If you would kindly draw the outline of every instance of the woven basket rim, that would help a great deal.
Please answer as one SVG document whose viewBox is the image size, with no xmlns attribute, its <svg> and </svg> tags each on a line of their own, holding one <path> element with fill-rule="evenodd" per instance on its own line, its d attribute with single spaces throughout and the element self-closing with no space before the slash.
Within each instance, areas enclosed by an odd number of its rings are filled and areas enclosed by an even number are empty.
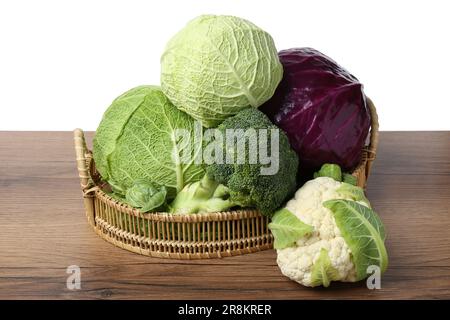
<svg viewBox="0 0 450 320">
<path fill-rule="evenodd" d="M 80 174 L 81 186 L 83 191 L 84 197 L 96 197 L 106 204 L 112 206 L 129 214 L 151 220 L 167 222 L 196 222 L 219 221 L 227 221 L 258 217 L 260 214 L 257 209 L 247 208 L 229 211 L 189 214 L 173 214 L 166 212 L 157 212 L 143 213 L 140 210 L 118 200 L 113 198 L 103 191 L 99 180 L 93 178 L 93 172 L 94 162 L 91 151 L 87 147 L 85 140 L 84 133 L 81 129 L 74 129 L 75 148 L 77 152 L 78 169 Z M 375 158 L 378 144 L 378 133 L 379 129 L 378 116 L 374 105 L 371 99 L 366 96 L 366 101 L 371 117 L 371 123 L 369 137 L 369 144 L 364 147 L 362 153 L 360 162 L 357 167 L 353 170 L 352 175 L 357 176 L 360 171 L 365 171 L 367 180 L 370 170 L 371 164 Z"/>
</svg>

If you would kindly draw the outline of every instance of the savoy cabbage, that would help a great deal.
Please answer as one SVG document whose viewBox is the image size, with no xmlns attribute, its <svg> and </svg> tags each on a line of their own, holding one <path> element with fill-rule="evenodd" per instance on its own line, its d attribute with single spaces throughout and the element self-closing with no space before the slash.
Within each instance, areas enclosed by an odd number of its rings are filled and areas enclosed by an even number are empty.
<svg viewBox="0 0 450 320">
<path fill-rule="evenodd" d="M 193 20 L 169 41 L 161 58 L 161 85 L 163 91 L 176 107 L 202 122 L 204 127 L 215 127 L 227 118 L 250 106 L 256 108 L 271 98 L 282 78 L 283 70 L 272 37 L 267 33 L 247 20 L 231 16 L 202 15 Z"/>
<path fill-rule="evenodd" d="M 172 104 L 157 86 L 139 86 L 128 91 L 114 100 L 112 104 L 106 111 L 96 132 L 93 143 L 93 154 L 97 169 L 103 178 L 113 187 L 114 191 L 124 194 L 133 184 L 137 179 L 144 179 L 167 188 L 169 198 L 173 198 L 186 184 L 200 180 L 204 174 L 203 164 L 183 163 L 180 158 L 185 150 L 180 150 L 180 142 L 175 140 L 175 130 L 182 128 L 192 131 L 194 127 L 194 119 L 176 108 Z M 194 145 L 192 152 L 197 152 L 201 145 Z"/>
</svg>

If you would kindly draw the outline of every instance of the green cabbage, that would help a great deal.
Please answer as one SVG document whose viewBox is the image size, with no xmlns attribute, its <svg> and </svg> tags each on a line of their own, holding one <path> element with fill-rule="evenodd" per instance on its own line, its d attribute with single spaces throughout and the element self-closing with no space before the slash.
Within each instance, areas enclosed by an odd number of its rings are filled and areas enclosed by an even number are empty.
<svg viewBox="0 0 450 320">
<path fill-rule="evenodd" d="M 97 169 L 103 178 L 110 183 L 114 190 L 124 195 L 127 189 L 131 187 L 136 180 L 143 179 L 167 188 L 169 198 L 173 198 L 176 192 L 181 190 L 186 184 L 200 180 L 204 174 L 204 166 L 191 163 L 184 164 L 181 158 L 187 150 L 181 150 L 182 143 L 175 139 L 175 129 L 181 129 L 194 130 L 194 119 L 175 108 L 158 87 L 154 86 L 141 86 L 130 90 L 118 97 L 106 111 L 96 132 L 93 144 L 93 155 Z M 197 153 L 202 148 L 202 143 L 193 145 L 192 153 Z"/>
<path fill-rule="evenodd" d="M 193 20 L 169 41 L 161 58 L 161 85 L 163 91 L 176 107 L 202 122 L 204 127 L 215 127 L 227 118 L 250 106 L 256 108 L 272 97 L 276 88 L 281 80 L 283 71 L 273 40 L 270 35 L 250 22 L 240 18 L 228 16 L 203 15 Z"/>
</svg>

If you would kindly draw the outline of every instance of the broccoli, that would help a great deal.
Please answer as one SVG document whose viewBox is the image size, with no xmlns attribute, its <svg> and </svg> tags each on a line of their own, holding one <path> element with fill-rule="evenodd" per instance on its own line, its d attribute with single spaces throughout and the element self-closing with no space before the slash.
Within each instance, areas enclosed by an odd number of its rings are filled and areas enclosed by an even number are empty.
<svg viewBox="0 0 450 320">
<path fill-rule="evenodd" d="M 209 177 L 206 173 L 201 180 L 193 183 L 187 184 L 177 195 L 170 207 L 172 213 L 184 214 L 202 212 L 216 212 L 223 211 L 239 204 L 229 199 L 230 194 L 228 188 Z"/>
<path fill-rule="evenodd" d="M 267 140 L 261 140 L 261 136 L 258 136 L 258 142 L 267 143 L 267 155 L 271 155 L 271 129 L 277 130 L 279 138 L 278 145 L 278 171 L 273 174 L 263 175 L 261 169 L 268 168 L 269 164 L 262 164 L 260 154 L 261 146 L 255 149 L 258 161 L 249 161 L 252 155 L 249 144 L 245 144 L 245 160 L 240 162 L 236 160 L 242 150 L 238 152 L 237 144 L 231 146 L 224 141 L 214 141 L 220 144 L 219 148 L 223 151 L 224 161 L 227 156 L 234 160 L 231 164 L 226 162 L 209 164 L 206 168 L 206 173 L 202 180 L 186 185 L 171 204 L 171 213 L 189 213 L 223 211 L 236 207 L 255 207 L 264 215 L 271 216 L 296 189 L 296 178 L 298 166 L 298 158 L 296 154 L 291 148 L 287 136 L 270 121 L 266 115 L 254 108 L 249 108 L 243 110 L 234 116 L 226 119 L 217 128 L 225 138 L 228 129 L 243 129 L 236 136 L 237 140 L 245 138 L 242 134 L 248 129 L 267 129 Z"/>
</svg>

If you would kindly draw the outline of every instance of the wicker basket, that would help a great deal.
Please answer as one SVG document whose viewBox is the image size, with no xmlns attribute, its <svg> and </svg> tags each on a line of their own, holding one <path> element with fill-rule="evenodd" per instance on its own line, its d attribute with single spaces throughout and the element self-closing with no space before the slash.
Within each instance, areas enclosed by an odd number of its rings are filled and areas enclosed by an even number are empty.
<svg viewBox="0 0 450 320">
<path fill-rule="evenodd" d="M 273 239 L 268 227 L 268 218 L 260 215 L 257 210 L 243 210 L 215 213 L 184 215 L 173 215 L 166 213 L 144 213 L 112 198 L 105 193 L 105 184 L 96 170 L 91 151 L 87 147 L 82 129 L 75 129 L 74 135 L 77 165 L 84 199 L 84 203 L 88 221 L 98 235 L 107 241 L 121 248 L 144 255 L 163 258 L 188 259 L 214 258 L 238 255 L 255 252 L 272 248 Z M 376 152 L 378 140 L 378 117 L 373 103 L 368 99 L 372 119 L 369 145 L 364 150 L 360 164 L 353 173 L 359 186 L 365 187 Z"/>
</svg>

